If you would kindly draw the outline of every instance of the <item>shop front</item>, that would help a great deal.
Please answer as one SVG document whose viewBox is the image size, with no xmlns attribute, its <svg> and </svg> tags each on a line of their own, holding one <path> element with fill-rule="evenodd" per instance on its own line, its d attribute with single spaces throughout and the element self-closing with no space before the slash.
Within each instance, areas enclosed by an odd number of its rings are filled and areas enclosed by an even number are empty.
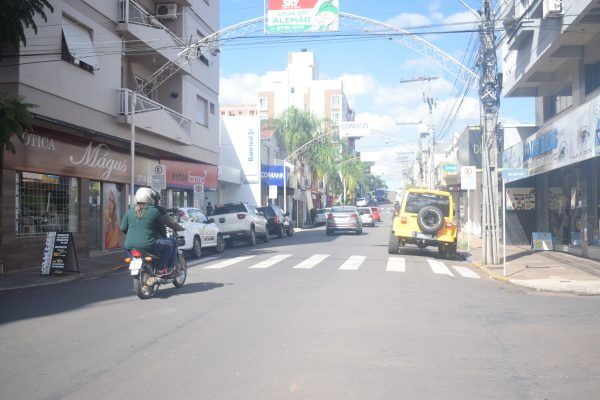
<svg viewBox="0 0 600 400">
<path fill-rule="evenodd" d="M 167 191 L 162 193 L 163 198 L 168 200 L 162 202 L 169 208 L 188 207 L 200 208 L 204 210 L 210 201 L 213 206 L 217 203 L 217 199 L 216 195 L 218 178 L 217 166 L 207 164 L 161 159 L 161 165 L 164 165 L 166 169 L 166 179 Z"/>
<path fill-rule="evenodd" d="M 530 202 L 515 206 L 524 210 L 535 209 L 535 227 L 537 231 L 552 233 L 555 251 L 567 252 L 585 257 L 600 259 L 600 119 L 600 99 L 597 98 L 574 109 L 560 118 L 545 126 L 522 142 L 503 152 L 503 168 L 527 168 L 529 178 L 514 182 L 507 186 L 513 189 L 520 189 L 522 195 L 529 193 Z"/>
<path fill-rule="evenodd" d="M 67 231 L 73 233 L 78 256 L 88 256 L 90 251 L 120 249 L 124 241 L 120 228 L 120 219 L 127 209 L 130 177 L 130 157 L 126 150 L 111 144 L 80 137 L 41 127 L 35 127 L 29 132 L 24 134 L 24 144 L 16 143 L 16 154 L 6 153 L 4 161 L 3 198 L 3 241 L 1 248 L 5 271 L 35 266 L 41 262 L 46 233 L 53 231 Z M 149 171 L 154 162 L 149 158 L 136 155 L 136 185 L 147 185 Z"/>
</svg>

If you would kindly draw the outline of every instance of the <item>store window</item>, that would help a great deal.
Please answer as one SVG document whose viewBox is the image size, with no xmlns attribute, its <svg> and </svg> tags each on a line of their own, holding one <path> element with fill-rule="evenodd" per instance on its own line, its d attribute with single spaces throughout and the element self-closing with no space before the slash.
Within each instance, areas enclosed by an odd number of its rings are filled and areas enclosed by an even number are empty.
<svg viewBox="0 0 600 400">
<path fill-rule="evenodd" d="M 572 88 L 571 83 L 554 94 L 550 96 L 544 97 L 544 120 L 547 120 L 554 116 L 560 113 L 573 105 Z"/>
<path fill-rule="evenodd" d="M 586 96 L 593 92 L 600 87 L 600 61 L 592 64 L 585 64 L 584 67 L 585 94 Z"/>
<path fill-rule="evenodd" d="M 197 96 L 197 122 L 200 124 L 208 127 L 208 110 L 209 104 L 208 100 L 207 100 L 200 96 Z"/>
<path fill-rule="evenodd" d="M 40 235 L 52 231 L 59 231 L 78 232 L 78 209 L 79 203 L 78 194 L 79 182 L 77 178 L 63 177 L 59 176 L 24 172 L 17 172 L 16 177 L 16 232 L 17 236 Z"/>
</svg>

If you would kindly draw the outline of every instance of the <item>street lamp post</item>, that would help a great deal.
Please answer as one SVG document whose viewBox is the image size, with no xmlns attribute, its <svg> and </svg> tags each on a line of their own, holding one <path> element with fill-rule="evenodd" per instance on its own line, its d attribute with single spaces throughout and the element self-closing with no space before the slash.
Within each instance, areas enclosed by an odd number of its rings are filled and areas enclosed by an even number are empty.
<svg viewBox="0 0 600 400">
<path fill-rule="evenodd" d="M 130 145 L 131 169 L 130 195 L 130 203 L 132 207 L 135 206 L 135 142 L 135 115 L 137 99 L 137 90 L 134 90 L 132 94 L 131 107 L 131 122 L 130 126 L 131 130 Z"/>
</svg>

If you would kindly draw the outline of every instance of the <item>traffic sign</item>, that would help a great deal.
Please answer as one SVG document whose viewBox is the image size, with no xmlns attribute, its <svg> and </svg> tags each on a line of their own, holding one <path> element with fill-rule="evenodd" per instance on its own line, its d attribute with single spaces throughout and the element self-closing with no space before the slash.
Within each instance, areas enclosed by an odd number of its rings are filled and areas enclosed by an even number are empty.
<svg viewBox="0 0 600 400">
<path fill-rule="evenodd" d="M 476 166 L 461 166 L 461 190 L 476 190 Z"/>
<path fill-rule="evenodd" d="M 164 165 L 158 164 L 153 167 L 151 177 L 151 188 L 157 191 L 166 190 L 166 166 Z"/>
</svg>

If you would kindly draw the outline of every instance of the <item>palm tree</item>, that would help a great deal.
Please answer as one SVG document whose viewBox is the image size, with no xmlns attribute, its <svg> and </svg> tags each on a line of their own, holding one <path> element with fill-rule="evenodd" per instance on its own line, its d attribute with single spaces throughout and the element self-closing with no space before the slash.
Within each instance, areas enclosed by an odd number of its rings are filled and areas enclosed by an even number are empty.
<svg viewBox="0 0 600 400">
<path fill-rule="evenodd" d="M 26 130 L 30 128 L 30 124 L 32 119 L 32 115 L 30 110 L 34 105 L 24 102 L 23 98 L 4 98 L 0 100 L 0 204 L 1 206 L 3 195 L 3 166 L 4 152 L 9 151 L 14 154 L 16 150 L 13 142 L 13 138 L 18 139 L 21 143 L 23 140 L 23 135 Z M 0 248 L 2 243 L 2 229 L 3 225 L 2 214 L 0 211 Z M 2 260 L 0 257 L 0 267 L 2 267 Z"/>
<path fill-rule="evenodd" d="M 35 20 L 37 13 L 43 18 L 44 22 L 48 22 L 45 12 L 46 7 L 53 13 L 54 9 L 48 0 L 0 0 L 0 39 L 1 44 L 9 44 L 14 50 L 18 50 L 19 42 L 26 46 L 27 42 L 25 32 L 25 28 L 31 27 L 37 35 L 37 26 Z M 2 53 L 3 46 L 0 46 L 0 58 L 3 54 Z"/>
</svg>

